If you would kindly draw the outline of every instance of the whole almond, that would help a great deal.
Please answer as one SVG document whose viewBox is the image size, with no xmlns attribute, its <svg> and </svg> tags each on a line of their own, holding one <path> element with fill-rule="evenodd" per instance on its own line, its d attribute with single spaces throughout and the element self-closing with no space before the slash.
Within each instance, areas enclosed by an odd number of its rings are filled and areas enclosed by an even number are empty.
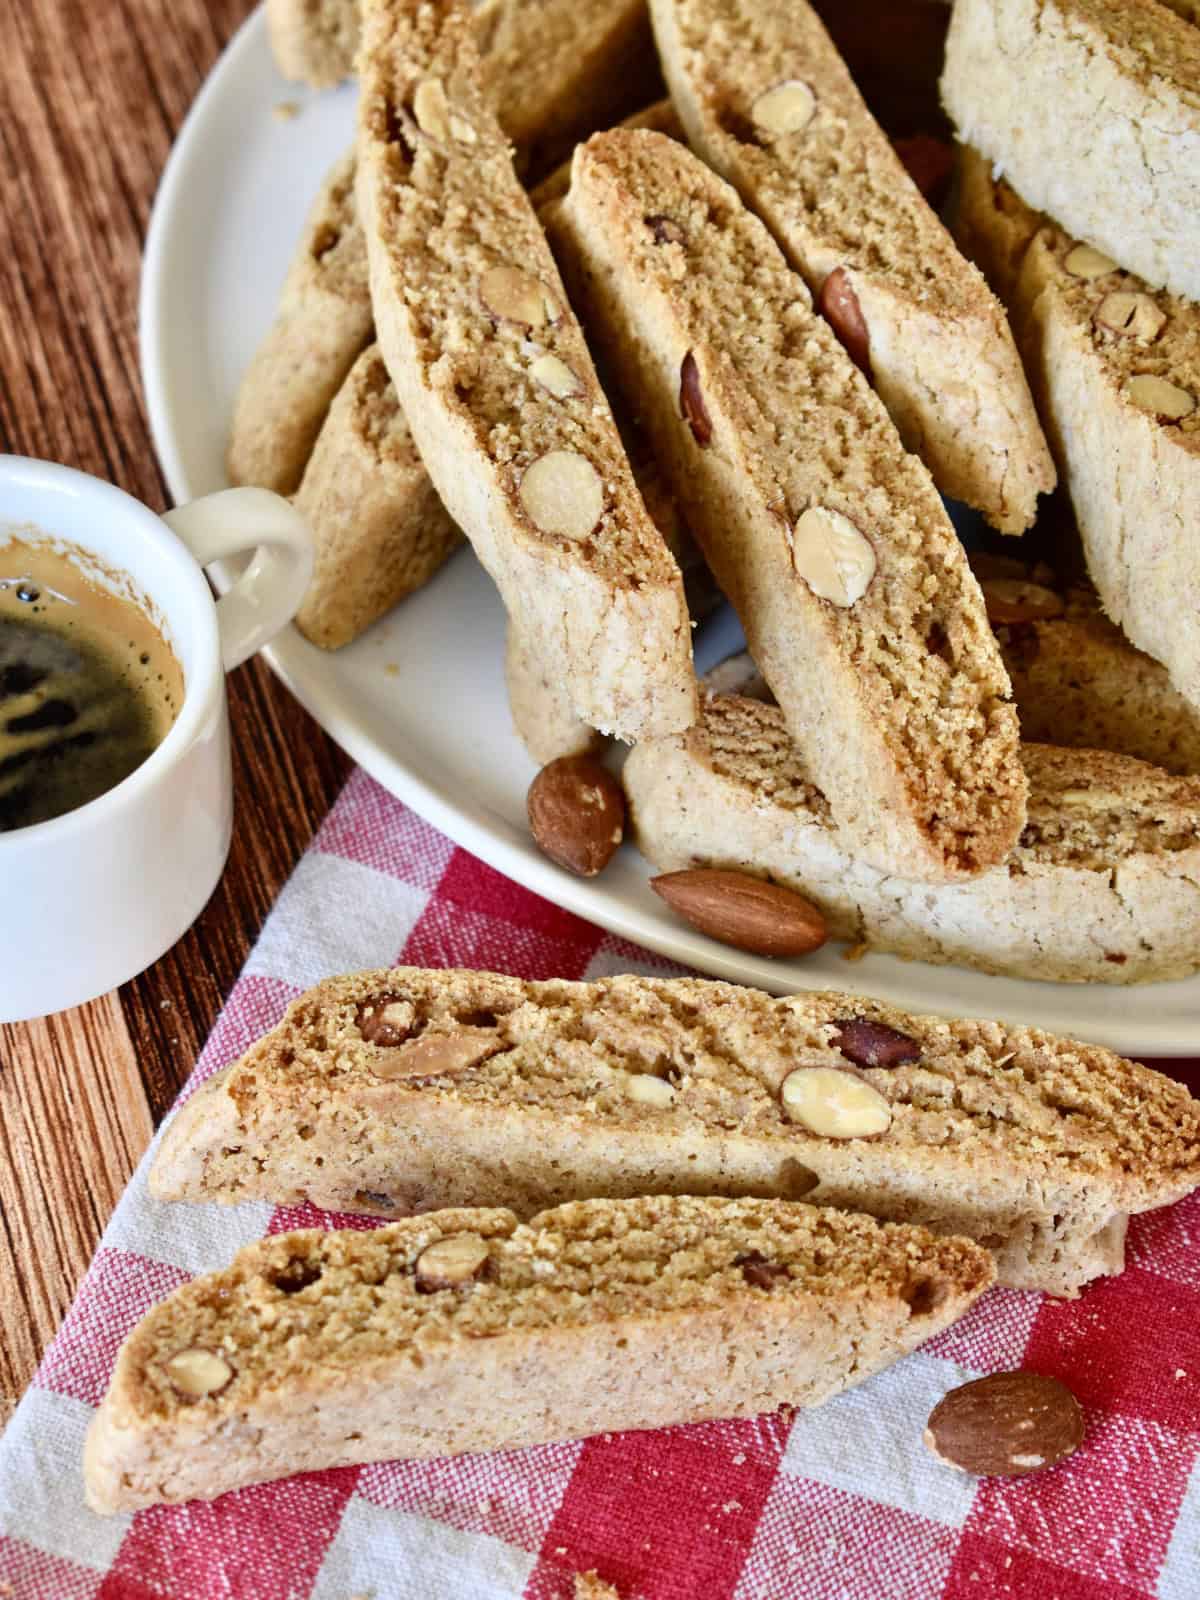
<svg viewBox="0 0 1200 1600">
<path fill-rule="evenodd" d="M 543 853 L 560 866 L 585 877 L 594 876 L 606 866 L 623 838 L 625 808 L 624 795 L 616 778 L 593 756 L 582 755 L 559 758 L 542 768 L 533 781 L 527 795 L 528 820 L 534 840 Z"/>
<path fill-rule="evenodd" d="M 975 1475 L 1021 1476 L 1055 1465 L 1077 1449 L 1085 1434 L 1083 1412 L 1071 1390 L 1054 1378 L 1027 1372 L 1002 1372 L 965 1384 L 947 1394 L 931 1412 L 924 1438 L 931 1451 L 948 1464 Z"/>
<path fill-rule="evenodd" d="M 869 379 L 871 375 L 869 347 L 869 333 L 857 295 L 844 268 L 839 266 L 827 275 L 818 297 L 817 309 L 829 323 L 838 339 L 859 370 Z"/>
<path fill-rule="evenodd" d="M 827 936 L 825 920 L 818 908 L 798 893 L 776 884 L 729 869 L 695 868 L 651 878 L 651 886 L 677 914 L 700 931 L 721 942 L 758 955 L 792 957 L 811 953 L 824 943 Z"/>
</svg>

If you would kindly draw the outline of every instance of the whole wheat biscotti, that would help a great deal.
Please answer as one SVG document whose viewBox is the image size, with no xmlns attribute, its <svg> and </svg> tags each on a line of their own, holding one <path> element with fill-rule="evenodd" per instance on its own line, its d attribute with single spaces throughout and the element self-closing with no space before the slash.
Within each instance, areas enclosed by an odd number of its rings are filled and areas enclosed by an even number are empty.
<svg viewBox="0 0 1200 1600">
<path fill-rule="evenodd" d="M 1024 822 L 1024 781 L 1008 682 L 960 544 L 926 469 L 905 451 L 880 402 L 820 317 L 764 227 L 729 186 L 682 146 L 653 131 L 613 131 L 577 149 L 571 187 L 552 229 L 574 292 L 631 408 L 640 414 L 659 463 L 716 578 L 742 620 L 752 652 L 849 838 L 880 867 L 935 881 L 971 875 L 1005 858 Z"/>
<path fill-rule="evenodd" d="M 685 136 L 673 104 L 669 98 L 664 98 L 623 119 L 620 126 L 629 129 L 649 129 L 683 141 Z M 571 159 L 569 155 L 531 191 L 530 197 L 535 209 L 539 211 L 564 197 L 570 187 L 571 175 Z"/>
<path fill-rule="evenodd" d="M 1164 664 L 1177 690 L 1200 707 L 1200 559 L 1193 534 L 1200 514 L 1200 308 L 1174 294 L 1156 291 L 1028 209 L 977 153 L 963 155 L 959 205 L 963 234 L 1007 289 L 1012 320 L 1075 513 L 1090 575 L 1106 612 L 1137 646 Z"/>
<path fill-rule="evenodd" d="M 1004 313 L 977 270 L 963 258 L 871 114 L 818 17 L 805 0 L 652 0 L 651 10 L 667 81 L 691 145 L 762 217 L 884 402 L 907 447 L 922 457 L 941 492 L 977 507 L 1002 531 L 1019 534 L 1034 521 L 1037 495 L 1054 487 L 1054 470 Z"/>
<path fill-rule="evenodd" d="M 1021 198 L 1152 285 L 1200 300 L 1200 32 L 1155 0 L 956 0 L 947 39 L 941 95 L 962 139 L 998 165 Z"/>
<path fill-rule="evenodd" d="M 1028 823 L 1007 862 L 968 882 L 933 887 L 876 871 L 847 846 L 776 708 L 730 695 L 705 701 L 699 724 L 683 736 L 639 746 L 625 766 L 624 779 L 638 844 L 650 861 L 663 872 L 706 865 L 752 871 L 799 890 L 821 909 L 831 935 L 915 959 L 969 966 L 993 973 L 1064 982 L 1134 983 L 1185 977 L 1200 969 L 1200 780 L 1174 777 L 1126 755 L 1025 744 L 1021 754 L 1029 779 Z"/>
<path fill-rule="evenodd" d="M 645 0 L 498 0 L 479 11 L 475 32 L 484 83 L 499 122 L 519 151 L 518 168 L 527 180 L 548 173 L 569 154 L 576 141 L 597 128 L 609 126 L 659 99 L 664 91 Z"/>
<path fill-rule="evenodd" d="M 329 404 L 372 331 L 365 243 L 355 215 L 353 153 L 335 166 L 318 197 L 292 261 L 276 320 L 243 380 L 236 404 L 227 465 L 232 482 L 258 484 L 289 495 L 297 487 Z M 535 174 L 553 164 L 580 136 L 662 93 L 644 0 L 489 0 L 473 15 L 472 24 L 487 93 L 523 172 Z M 268 0 L 268 20 L 279 65 L 286 76 L 326 87 L 351 71 L 358 42 L 359 0 Z"/>
<path fill-rule="evenodd" d="M 877 1002 L 830 992 L 775 998 L 749 988 L 695 979 L 612 978 L 591 983 L 527 982 L 491 973 L 400 968 L 327 980 L 293 1003 L 279 1026 L 203 1087 L 172 1120 L 151 1172 L 151 1193 L 163 1200 L 312 1202 L 332 1210 L 400 1214 L 451 1205 L 503 1204 L 523 1215 L 566 1200 L 657 1193 L 752 1195 L 848 1208 L 978 1239 L 996 1253 L 1002 1282 L 1069 1295 L 1094 1276 L 1121 1270 L 1125 1214 L 1169 1203 L 1200 1183 L 1200 1107 L 1179 1084 L 1105 1051 L 1018 1026 L 916 1016 Z"/>
<path fill-rule="evenodd" d="M 248 1245 L 227 1268 L 183 1285 L 146 1315 L 123 1344 L 107 1393 L 88 1432 L 84 1468 L 89 1505 L 102 1513 L 218 1495 L 231 1489 L 308 1470 L 386 1459 L 438 1456 L 531 1445 L 618 1429 L 642 1429 L 819 1403 L 884 1368 L 956 1320 L 993 1281 L 988 1254 L 964 1238 L 938 1238 L 924 1229 L 779 1202 L 663 1197 L 568 1204 L 521 1223 L 506 1210 L 450 1210 L 368 1231 L 294 1232 Z"/>
<path fill-rule="evenodd" d="M 1200 774 L 1200 710 L 1172 687 L 1165 667 L 1134 647 L 1103 613 L 1091 586 L 1058 582 L 1052 573 L 997 575 L 988 578 L 973 559 L 1012 686 L 1023 738 L 1029 742 L 1113 752 L 1133 757 L 1176 775 Z"/>
<path fill-rule="evenodd" d="M 232 483 L 258 485 L 286 495 L 296 490 L 329 406 L 371 336 L 372 322 L 364 237 L 357 219 L 354 200 L 354 159 L 352 151 L 335 164 L 316 198 L 290 264 L 275 320 L 238 387 L 226 466 Z"/>
<path fill-rule="evenodd" d="M 512 169 L 508 145 L 484 99 L 466 15 L 449 0 L 369 0 L 364 8 L 358 177 L 379 343 L 423 460 L 444 503 L 494 579 L 527 645 L 561 683 L 577 716 L 589 725 L 630 741 L 688 726 L 696 701 L 687 610 L 679 570 L 640 501 L 614 421 L 535 214 Z"/>
<path fill-rule="evenodd" d="M 505 675 L 510 710 L 514 728 L 531 757 L 541 766 L 559 757 L 592 752 L 604 744 L 604 736 L 591 728 L 576 714 L 562 684 L 523 639 L 520 629 L 510 624 L 506 636 Z M 690 616 L 697 622 L 709 616 L 723 600 L 698 545 L 692 537 L 665 482 L 641 429 L 626 415 L 616 414 L 616 419 L 637 488 L 647 512 L 679 566 Z"/>
<path fill-rule="evenodd" d="M 486 0 L 473 11 L 473 30 L 487 92 L 498 119 L 517 148 L 521 172 L 535 176 L 550 170 L 582 135 L 615 122 L 661 95 L 663 88 L 645 0 Z M 267 0 L 268 27 L 276 62 L 284 76 L 322 89 L 354 73 L 360 38 L 360 0 Z"/>
<path fill-rule="evenodd" d="M 356 638 L 403 597 L 425 584 L 462 539 L 425 472 L 377 345 L 372 343 L 359 357 L 330 408 L 293 503 L 312 528 L 316 557 L 312 580 L 295 621 L 306 638 L 325 649 L 338 649 Z"/>
</svg>

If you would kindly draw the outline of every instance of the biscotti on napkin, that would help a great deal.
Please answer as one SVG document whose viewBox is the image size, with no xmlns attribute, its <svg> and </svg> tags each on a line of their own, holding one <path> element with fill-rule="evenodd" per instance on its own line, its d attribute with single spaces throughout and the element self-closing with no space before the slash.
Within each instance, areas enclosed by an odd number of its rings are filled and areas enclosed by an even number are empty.
<svg viewBox="0 0 1200 1600">
<path fill-rule="evenodd" d="M 528 647 L 562 683 L 577 717 L 629 741 L 689 726 L 696 704 L 688 615 L 679 570 L 641 504 L 619 436 L 541 229 L 511 166 L 508 146 L 482 93 L 466 16 L 446 0 L 425 4 L 367 0 L 360 72 L 359 200 L 367 241 L 378 340 L 421 455 L 441 498 L 495 580 Z"/>
<path fill-rule="evenodd" d="M 754 871 L 796 889 L 818 905 L 832 935 L 919 960 L 960 964 L 1002 975 L 1068 982 L 1134 983 L 1185 977 L 1200 969 L 1200 779 L 1175 777 L 1124 755 L 1023 744 L 1021 757 L 1029 779 L 1028 823 L 1006 863 L 968 882 L 933 887 L 874 869 L 847 845 L 776 707 L 730 695 L 705 700 L 698 725 L 681 736 L 640 746 L 625 764 L 624 780 L 639 848 L 662 872 L 709 865 Z"/>
<path fill-rule="evenodd" d="M 757 1195 L 843 1207 L 976 1238 L 997 1254 L 1001 1282 L 1068 1295 L 1097 1274 L 1120 1271 L 1125 1214 L 1169 1203 L 1200 1183 L 1200 1107 L 1179 1084 L 1105 1051 L 1018 1026 L 914 1016 L 881 1003 L 836 993 L 808 993 L 777 999 L 753 989 L 694 979 L 613 978 L 592 983 L 526 982 L 494 973 L 399 968 L 326 980 L 293 1003 L 280 1025 L 194 1095 L 172 1121 L 151 1171 L 151 1192 L 161 1200 L 313 1202 L 330 1210 L 401 1214 L 453 1205 L 498 1204 L 524 1215 L 563 1200 L 656 1193 Z"/>
<path fill-rule="evenodd" d="M 640 413 L 656 455 L 719 584 L 742 619 L 753 654 L 849 838 L 876 865 L 934 881 L 971 875 L 1005 858 L 1024 821 L 1024 783 L 1009 685 L 961 546 L 928 474 L 904 449 L 880 402 L 811 304 L 805 286 L 733 189 L 675 141 L 646 130 L 597 134 L 576 152 L 571 190 L 559 207 L 552 234 L 574 292 L 631 408 Z"/>
<path fill-rule="evenodd" d="M 962 139 L 999 166 L 1022 200 L 1055 218 L 1065 230 L 1155 286 L 1200 300 L 1200 32 L 1154 0 L 956 0 L 947 40 L 941 95 Z"/>
<path fill-rule="evenodd" d="M 1054 486 L 1054 471 L 1004 313 L 974 267 L 962 257 L 866 106 L 820 21 L 804 0 L 652 0 L 651 13 L 669 87 L 692 146 L 763 219 L 884 402 L 907 447 L 922 457 L 941 492 L 979 508 L 998 529 L 1019 534 L 1034 521 L 1036 497 Z"/>
<path fill-rule="evenodd" d="M 371 337 L 372 319 L 366 264 L 366 247 L 354 204 L 354 152 L 336 162 L 316 198 L 291 261 L 274 323 L 255 354 L 239 388 L 226 461 L 232 483 L 257 485 L 288 495 L 297 488 L 327 410 L 354 362 Z"/>
<path fill-rule="evenodd" d="M 315 548 L 314 575 L 295 621 L 306 638 L 326 649 L 336 649 L 352 641 L 403 597 L 425 584 L 462 540 L 425 471 L 377 345 L 373 343 L 359 357 L 330 408 L 293 503 L 312 529 Z"/>
<path fill-rule="evenodd" d="M 1193 532 L 1200 512 L 1200 309 L 1123 272 L 1110 260 L 1027 209 L 975 151 L 965 151 L 959 205 L 962 236 L 1008 297 L 1012 318 L 1077 520 L 1089 571 L 1106 611 L 1137 646 L 1166 665 L 1176 689 L 1200 706 L 1200 561 Z"/>
<path fill-rule="evenodd" d="M 618 1429 L 640 1429 L 817 1404 L 890 1364 L 956 1320 L 993 1281 L 988 1253 L 963 1238 L 938 1238 L 922 1228 L 777 1202 L 661 1197 L 569 1204 L 523 1222 L 504 1210 L 450 1210 L 368 1231 L 299 1232 L 268 1238 L 242 1249 L 229 1267 L 184 1285 L 146 1315 L 121 1348 L 111 1384 L 89 1430 L 84 1465 L 89 1505 L 103 1513 L 216 1495 L 295 1472 L 385 1459 L 438 1456 L 531 1445 Z"/>
</svg>

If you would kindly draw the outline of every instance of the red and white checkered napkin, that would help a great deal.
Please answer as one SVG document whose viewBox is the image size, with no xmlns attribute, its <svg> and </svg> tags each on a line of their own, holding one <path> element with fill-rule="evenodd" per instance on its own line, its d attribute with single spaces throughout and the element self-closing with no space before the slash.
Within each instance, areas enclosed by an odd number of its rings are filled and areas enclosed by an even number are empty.
<svg viewBox="0 0 1200 1600">
<path fill-rule="evenodd" d="M 1126 1271 L 1072 1303 L 994 1290 L 958 1325 L 897 1366 L 814 1412 L 604 1437 L 507 1454 L 337 1470 L 246 1490 L 221 1499 L 103 1520 L 84 1509 L 79 1457 L 87 1425 L 106 1385 L 118 1344 L 148 1307 L 190 1276 L 226 1263 L 240 1245 L 273 1231 L 354 1220 L 254 1204 L 237 1208 L 162 1206 L 147 1198 L 144 1161 L 111 1222 L 73 1308 L 0 1443 L 0 1595 L 21 1600 L 529 1600 L 568 1600 L 576 1571 L 595 1569 L 627 1600 L 983 1600 L 999 1595 L 1054 1600 L 1200 1600 L 1200 1200 L 1134 1222 Z M 458 849 L 357 772 L 284 891 L 206 1046 L 188 1090 L 268 1029 L 300 990 L 332 972 L 393 963 L 490 967 L 533 978 L 671 969 L 530 895 Z M 974 1481 L 934 1461 L 920 1440 L 930 1408 L 945 1391 L 972 1376 L 1019 1365 L 1064 1378 L 1087 1408 L 1088 1440 L 1067 1465 L 1021 1482 Z"/>
</svg>

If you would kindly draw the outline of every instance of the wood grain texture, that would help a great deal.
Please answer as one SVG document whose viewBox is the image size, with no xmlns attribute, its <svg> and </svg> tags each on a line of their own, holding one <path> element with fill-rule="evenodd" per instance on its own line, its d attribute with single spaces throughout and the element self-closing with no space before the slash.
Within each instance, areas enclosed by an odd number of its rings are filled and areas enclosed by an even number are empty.
<svg viewBox="0 0 1200 1600">
<path fill-rule="evenodd" d="M 0 450 L 61 461 L 109 479 L 160 510 L 167 495 L 150 443 L 138 370 L 136 310 L 142 248 L 153 196 L 171 143 L 205 75 L 252 5 L 246 0 L 0 0 L 4 47 L 0 70 Z M 87 1265 L 103 1226 L 158 1120 L 172 1102 L 272 902 L 344 779 L 350 764 L 260 664 L 252 662 L 229 679 L 235 774 L 235 836 L 226 876 L 194 929 L 160 963 L 115 995 L 40 1023 L 0 1028 L 0 1425 L 30 1378 Z"/>
</svg>

